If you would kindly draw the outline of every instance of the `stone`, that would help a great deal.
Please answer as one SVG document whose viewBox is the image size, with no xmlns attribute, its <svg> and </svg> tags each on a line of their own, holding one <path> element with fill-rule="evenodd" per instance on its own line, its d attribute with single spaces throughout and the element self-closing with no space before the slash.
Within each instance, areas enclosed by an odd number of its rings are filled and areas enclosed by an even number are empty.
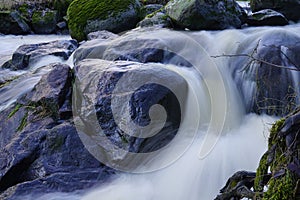
<svg viewBox="0 0 300 200">
<path fill-rule="evenodd" d="M 78 92 L 78 100 L 75 104 L 76 110 L 75 118 L 83 122 L 76 122 L 89 127 L 81 127 L 89 129 L 92 128 L 87 124 L 94 123 L 93 121 L 87 121 L 93 116 L 97 116 L 97 121 L 107 138 L 115 145 L 129 152 L 152 152 L 161 148 L 168 144 L 176 135 L 181 121 L 181 113 L 184 109 L 179 102 L 178 96 L 186 99 L 187 82 L 183 78 L 176 73 L 163 67 L 163 64 L 153 63 L 145 64 L 127 61 L 118 61 L 114 62 L 97 59 L 84 59 L 75 66 L 76 85 L 83 93 Z M 165 124 L 156 135 L 145 138 L 140 138 L 136 136 L 130 136 L 138 131 L 136 127 L 142 127 L 148 125 L 151 121 L 149 114 L 149 108 L 155 104 L 159 104 L 164 107 L 167 113 L 167 118 Z M 125 121 L 129 119 L 125 118 L 127 106 L 129 106 L 129 114 L 131 123 Z M 117 117 L 123 120 L 126 125 L 125 127 L 116 125 L 119 123 Z M 138 89 L 134 89 L 136 83 L 144 82 Z M 152 125 L 159 126 L 160 120 L 156 119 Z M 167 87 L 163 84 L 158 84 L 159 81 L 165 82 L 169 87 Z M 117 114 L 113 114 L 113 110 L 117 111 Z M 127 102 L 120 103 L 124 100 Z M 129 98 L 128 102 L 125 98 Z"/>
<path fill-rule="evenodd" d="M 270 0 L 250 0 L 251 9 L 255 12 L 258 11 L 265 9 L 271 9 L 276 11 L 282 14 L 289 20 L 295 21 L 296 23 L 299 19 L 300 21 L 300 11 L 299 13 L 300 7 L 300 1 L 298 0 L 278 0 L 274 1 Z"/>
<path fill-rule="evenodd" d="M 155 12 L 152 14 L 146 16 L 142 21 L 138 23 L 138 26 L 142 27 L 146 27 L 157 26 L 163 28 L 171 28 L 172 26 L 172 22 L 168 15 L 164 12 L 166 11 L 162 11 L 160 12 Z"/>
<path fill-rule="evenodd" d="M 188 1 L 182 0 L 171 0 L 165 7 L 167 14 L 179 28 L 187 28 L 191 30 L 220 30 L 230 28 L 240 28 L 244 22 L 245 18 L 245 11 L 233 0 L 226 1 L 218 0 L 207 1 L 201 0 L 192 0 Z"/>
<path fill-rule="evenodd" d="M 299 35 L 280 29 L 267 31 L 262 37 L 253 36 L 239 45 L 239 47 L 234 54 L 239 55 L 243 54 L 252 55 L 252 58 L 246 57 L 237 57 L 231 64 L 233 72 L 233 77 L 242 95 L 248 112 L 253 112 L 259 114 L 264 114 L 283 116 L 292 111 L 300 102 L 299 98 L 300 90 L 299 84 L 300 76 L 299 72 L 300 68 L 299 64 L 300 60 L 298 55 L 300 51 L 300 39 Z"/>
<path fill-rule="evenodd" d="M 280 13 L 277 12 L 270 9 L 264 9 L 266 10 L 261 10 L 257 12 L 252 13 L 247 19 L 247 24 L 251 26 L 277 26 L 286 25 L 288 24 L 288 20 Z"/>
<path fill-rule="evenodd" d="M 68 24 L 72 38 L 78 40 L 79 42 L 87 39 L 87 34 L 93 32 L 102 30 L 106 30 L 114 33 L 118 33 L 134 28 L 139 20 L 139 14 L 140 4 L 138 0 L 109 0 L 111 1 L 103 0 L 100 1 L 96 0 L 76 0 L 71 3 L 68 9 Z"/>
<path fill-rule="evenodd" d="M 74 40 L 58 40 L 58 41 L 36 44 L 26 44 L 21 46 L 13 53 L 12 60 L 8 61 L 1 67 L 5 68 L 9 68 L 13 70 L 20 70 L 28 68 L 33 63 L 38 61 L 42 58 L 46 56 L 51 55 L 61 57 L 66 60 L 69 58 L 69 57 L 77 47 L 78 45 L 76 41 Z"/>
<path fill-rule="evenodd" d="M 26 22 L 22 17 L 19 12 L 15 11 L 0 11 L 0 22 L 1 20 L 0 27 L 0 32 L 4 34 L 15 34 L 17 35 L 22 34 L 26 34 L 31 33 L 31 30 L 29 26 Z"/>
<path fill-rule="evenodd" d="M 32 16 L 32 26 L 35 33 L 40 34 L 47 34 L 54 33 L 55 31 L 58 18 L 57 15 L 57 11 L 49 10 L 49 11 L 44 10 L 42 11 L 35 11 Z"/>
<path fill-rule="evenodd" d="M 144 6 L 143 6 L 140 11 L 141 18 L 145 18 L 148 15 L 155 12 L 155 11 L 159 11 L 157 10 L 163 9 L 163 5 L 159 4 L 149 4 Z"/>
</svg>

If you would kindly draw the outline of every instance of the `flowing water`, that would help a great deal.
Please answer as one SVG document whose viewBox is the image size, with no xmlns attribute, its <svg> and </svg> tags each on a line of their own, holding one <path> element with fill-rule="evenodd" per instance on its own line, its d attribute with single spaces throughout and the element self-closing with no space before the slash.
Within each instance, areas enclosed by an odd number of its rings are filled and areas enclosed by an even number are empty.
<svg viewBox="0 0 300 200">
<path fill-rule="evenodd" d="M 230 30 L 210 32 L 208 31 L 192 32 L 187 35 L 201 45 L 207 54 L 209 62 L 202 63 L 203 69 L 197 71 L 185 68 L 166 67 L 174 70 L 185 78 L 189 85 L 189 91 L 195 91 L 198 105 L 192 104 L 187 104 L 187 110 L 192 110 L 198 106 L 202 111 L 201 116 L 203 120 L 197 131 L 196 137 L 192 138 L 193 142 L 180 158 L 169 165 L 157 171 L 136 174 L 126 173 L 121 174 L 108 183 L 88 191 L 83 195 L 75 194 L 47 194 L 36 199 L 51 199 L 55 200 L 70 199 L 97 200 L 191 200 L 210 200 L 214 198 L 230 176 L 235 172 L 239 170 L 255 171 L 261 156 L 267 147 L 268 130 L 276 118 L 263 115 L 246 114 L 246 108 L 232 79 L 229 67 L 232 63 L 229 58 L 224 57 L 216 59 L 209 58 L 214 55 L 234 54 L 241 43 L 252 38 L 258 38 L 270 32 L 285 31 L 296 34 L 300 33 L 300 25 L 296 24 L 280 28 L 269 27 L 251 28 L 240 30 Z M 0 110 L 5 108 L 17 98 L 19 94 L 28 90 L 39 80 L 40 74 L 29 80 L 27 76 L 29 72 L 12 72 L 1 70 L 0 78 L 14 73 L 24 77 L 13 82 L 11 86 L 0 89 Z M 54 40 L 53 36 L 24 36 L 23 39 L 13 36 L 0 36 L 0 52 L 1 58 L 7 58 L 16 47 L 24 41 L 35 43 L 47 40 Z M 221 135 L 217 137 L 216 141 L 206 153 L 201 157 L 201 148 L 207 136 L 209 124 L 219 126 L 218 122 L 209 121 L 215 111 L 215 115 L 224 114 L 217 109 L 213 112 L 213 108 L 222 108 L 226 106 L 225 120 Z M 212 62 L 222 77 L 227 99 L 211 99 L 214 95 L 209 92 L 209 87 L 220 87 L 212 85 L 205 75 L 205 68 L 212 68 Z M 188 46 L 184 49 L 189 55 L 198 59 L 199 52 Z M 153 162 L 159 163 L 173 156 L 172 151 L 157 158 Z M 38 67 L 53 61 L 53 58 L 46 58 Z M 173 32 L 168 30 L 168 34 L 160 37 L 172 38 Z M 251 83 L 244 89 L 251 91 Z M 299 88 L 299 82 L 296 78 L 295 85 Z"/>
</svg>

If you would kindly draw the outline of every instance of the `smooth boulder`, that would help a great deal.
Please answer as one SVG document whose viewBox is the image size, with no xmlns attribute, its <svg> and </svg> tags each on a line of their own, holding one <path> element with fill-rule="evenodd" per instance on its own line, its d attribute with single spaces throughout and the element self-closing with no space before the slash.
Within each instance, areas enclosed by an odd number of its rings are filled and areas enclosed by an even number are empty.
<svg viewBox="0 0 300 200">
<path fill-rule="evenodd" d="M 32 16 L 32 26 L 35 33 L 40 34 L 49 34 L 54 33 L 56 29 L 56 25 L 58 22 L 58 15 L 57 11 L 53 10 L 48 10 L 50 11 L 43 10 L 45 11 L 35 11 Z"/>
<path fill-rule="evenodd" d="M 67 15 L 69 20 L 68 21 L 71 37 L 79 41 L 86 40 L 88 33 L 103 30 L 111 31 L 112 32 L 117 33 L 128 30 L 134 28 L 139 20 L 139 13 L 140 5 L 139 1 L 135 0 L 103 0 L 99 1 L 95 0 L 74 0 L 71 4 L 68 9 Z"/>
<path fill-rule="evenodd" d="M 75 66 L 76 87 L 75 91 L 77 99 L 75 103 L 75 118 L 79 120 L 78 124 L 82 125 L 82 129 L 90 132 L 93 129 L 97 130 L 96 126 L 91 127 L 91 124 L 98 123 L 103 131 L 103 134 L 115 145 L 119 148 L 123 149 L 127 152 L 138 153 L 147 153 L 158 150 L 168 144 L 176 135 L 181 122 L 181 116 L 184 106 L 180 104 L 178 97 L 186 98 L 187 83 L 184 78 L 172 71 L 165 68 L 163 64 L 151 63 L 145 64 L 127 61 L 118 61 L 114 62 L 97 59 L 85 59 Z M 167 116 L 166 121 L 158 133 L 150 137 L 143 138 L 132 134 L 138 134 L 143 127 L 152 124 L 152 131 L 159 127 L 162 119 L 155 119 L 150 119 L 150 108 L 156 104 L 160 104 L 166 110 Z M 156 113 L 156 118 L 161 114 Z M 108 156 L 111 152 L 106 152 Z M 123 121 L 121 125 L 119 120 Z M 113 159 L 119 159 L 118 156 Z M 130 116 L 126 117 L 127 113 Z"/>
<path fill-rule="evenodd" d="M 244 22 L 245 18 L 245 13 L 243 9 L 233 0 L 226 1 L 218 0 L 207 1 L 201 0 L 192 0 L 188 1 L 184 0 L 171 0 L 166 6 L 165 8 L 168 14 L 175 24 L 181 28 L 187 28 L 191 30 L 220 30 L 230 28 L 240 28 Z"/>
</svg>

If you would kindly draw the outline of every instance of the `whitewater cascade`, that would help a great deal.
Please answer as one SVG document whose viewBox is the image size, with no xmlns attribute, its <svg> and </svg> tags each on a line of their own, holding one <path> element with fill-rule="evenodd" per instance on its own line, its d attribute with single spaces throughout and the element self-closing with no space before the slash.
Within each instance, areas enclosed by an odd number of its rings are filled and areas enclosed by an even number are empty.
<svg viewBox="0 0 300 200">
<path fill-rule="evenodd" d="M 283 27 L 271 27 L 249 28 L 241 30 L 205 31 L 183 33 L 200 45 L 202 54 L 207 62 L 201 63 L 204 71 L 213 67 L 217 67 L 218 72 L 222 79 L 227 99 L 212 99 L 209 86 L 219 88 L 219 84 L 215 85 L 213 80 L 206 80 L 201 70 L 197 71 L 193 68 L 175 67 L 167 63 L 165 67 L 178 73 L 187 81 L 189 90 L 187 99 L 196 97 L 197 101 L 188 101 L 184 115 L 188 119 L 187 115 L 199 116 L 191 112 L 196 108 L 201 109 L 199 124 L 195 137 L 185 139 L 191 141 L 191 145 L 182 152 L 182 156 L 163 168 L 152 172 L 135 174 L 127 173 L 122 173 L 109 182 L 88 191 L 84 194 L 62 194 L 56 193 L 40 197 L 39 199 L 72 199 L 95 200 L 101 199 L 110 200 L 204 200 L 210 200 L 214 198 L 230 176 L 235 172 L 239 170 L 255 171 L 262 153 L 266 150 L 267 145 L 268 131 L 270 125 L 276 118 L 264 115 L 248 114 L 247 109 L 249 98 L 242 93 L 249 95 L 253 92 L 253 82 L 249 81 L 238 87 L 232 77 L 235 70 L 232 59 L 227 57 L 214 58 L 210 56 L 236 54 L 240 44 L 246 41 L 257 40 L 267 34 L 286 31 L 292 34 L 300 33 L 300 24 Z M 30 70 L 14 72 L 1 69 L 0 78 L 18 75 L 23 76 L 0 90 L 0 111 L 12 104 L 22 93 L 31 89 L 38 81 L 41 75 L 50 70 L 41 67 L 53 62 L 62 62 L 59 58 L 48 57 L 33 66 Z M 210 145 L 210 149 L 201 155 L 201 148 L 209 131 L 210 124 L 220 125 L 219 120 L 225 119 L 220 136 Z M 3 63 L 20 43 L 8 47 L 5 42 L 12 44 L 21 38 L 13 36 L 0 36 L 0 63 Z M 60 36 L 41 36 L 24 36 L 22 40 L 36 43 L 47 40 L 64 39 Z M 157 36 L 164 42 L 172 42 L 174 35 L 179 35 L 169 30 L 164 32 L 157 32 Z M 181 46 L 183 53 L 196 59 L 200 59 L 199 50 L 193 49 L 189 46 Z M 172 150 L 152 160 L 160 164 L 169 157 L 173 157 Z M 291 71 L 295 90 L 299 90 L 299 76 Z M 210 121 L 212 115 L 218 116 L 223 114 L 224 108 L 226 108 L 225 116 L 217 117 L 215 122 Z M 186 127 L 181 131 L 188 131 L 189 122 L 184 122 Z M 180 148 L 180 140 L 172 148 Z M 37 73 L 33 73 L 36 69 L 40 69 Z M 250 51 L 253 46 L 249 45 Z"/>
</svg>

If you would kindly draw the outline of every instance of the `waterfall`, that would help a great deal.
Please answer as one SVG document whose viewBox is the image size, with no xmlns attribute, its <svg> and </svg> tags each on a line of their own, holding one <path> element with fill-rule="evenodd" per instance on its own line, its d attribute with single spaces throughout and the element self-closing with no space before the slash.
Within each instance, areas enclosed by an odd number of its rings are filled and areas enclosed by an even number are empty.
<svg viewBox="0 0 300 200">
<path fill-rule="evenodd" d="M 247 58 L 239 58 L 235 60 L 221 55 L 231 55 L 239 53 L 241 44 L 245 45 L 250 44 L 248 50 L 253 50 L 253 42 L 271 32 L 279 32 L 284 31 L 294 34 L 299 33 L 300 23 L 280 28 L 269 27 L 249 28 L 241 30 L 207 31 L 190 32 L 182 33 L 201 45 L 202 53 L 190 46 L 181 47 L 186 55 L 190 55 L 194 59 L 203 61 L 197 72 L 194 68 L 176 67 L 171 64 L 165 64 L 165 68 L 172 70 L 181 75 L 188 83 L 188 99 L 197 98 L 187 102 L 183 120 L 192 118 L 197 115 L 191 114 L 195 108 L 199 108 L 201 120 L 195 137 L 191 138 L 183 138 L 191 141 L 191 145 L 184 151 L 180 157 L 161 169 L 143 173 L 121 173 L 113 180 L 98 187 L 79 195 L 75 194 L 49 194 L 35 199 L 71 199 L 94 200 L 102 199 L 108 200 L 210 200 L 214 198 L 230 176 L 235 172 L 239 170 L 255 171 L 261 156 L 267 147 L 268 132 L 271 125 L 277 118 L 264 115 L 258 115 L 247 112 L 249 104 L 255 91 L 255 84 L 252 79 L 246 79 L 242 84 L 241 79 L 246 77 L 236 69 L 243 62 L 247 62 Z M 6 76 L 22 76 L 16 82 L 12 82 L 9 86 L 0 89 L 0 110 L 4 109 L 12 103 L 23 93 L 31 89 L 38 81 L 42 75 L 50 69 L 40 67 L 52 62 L 62 61 L 52 57 L 46 57 L 31 70 L 14 72 L 1 69 L 0 79 Z M 16 47 L 24 41 L 34 43 L 61 38 L 52 36 L 24 36 L 23 39 L 13 36 L 0 36 L 0 63 L 4 63 Z M 207 71 L 215 66 L 220 75 L 227 99 L 212 99 L 211 97 L 218 94 L 211 94 L 209 90 L 220 91 L 218 83 L 206 76 Z M 172 150 L 153 159 L 154 164 L 163 162 L 174 156 Z M 299 91 L 299 74 L 292 72 L 292 80 L 295 89 Z M 213 135 L 210 131 L 210 126 L 222 126 L 222 131 L 220 135 Z M 156 34 L 164 38 L 169 38 L 169 41 L 161 39 L 165 42 L 172 42 L 175 31 L 167 31 L 167 35 Z M 204 154 L 200 154 L 205 146 L 206 137 L 214 140 Z M 189 121 L 183 121 L 184 126 L 181 131 L 189 131 Z M 173 144 L 174 152 L 180 147 L 182 141 L 178 141 Z M 225 113 L 215 108 L 222 108 L 226 107 Z M 224 124 L 219 124 L 222 118 L 224 114 Z M 217 121 L 210 121 L 214 114 Z M 210 56 L 222 56 L 214 59 Z M 38 69 L 38 73 L 33 72 Z M 234 75 L 239 78 L 234 79 Z"/>
</svg>

